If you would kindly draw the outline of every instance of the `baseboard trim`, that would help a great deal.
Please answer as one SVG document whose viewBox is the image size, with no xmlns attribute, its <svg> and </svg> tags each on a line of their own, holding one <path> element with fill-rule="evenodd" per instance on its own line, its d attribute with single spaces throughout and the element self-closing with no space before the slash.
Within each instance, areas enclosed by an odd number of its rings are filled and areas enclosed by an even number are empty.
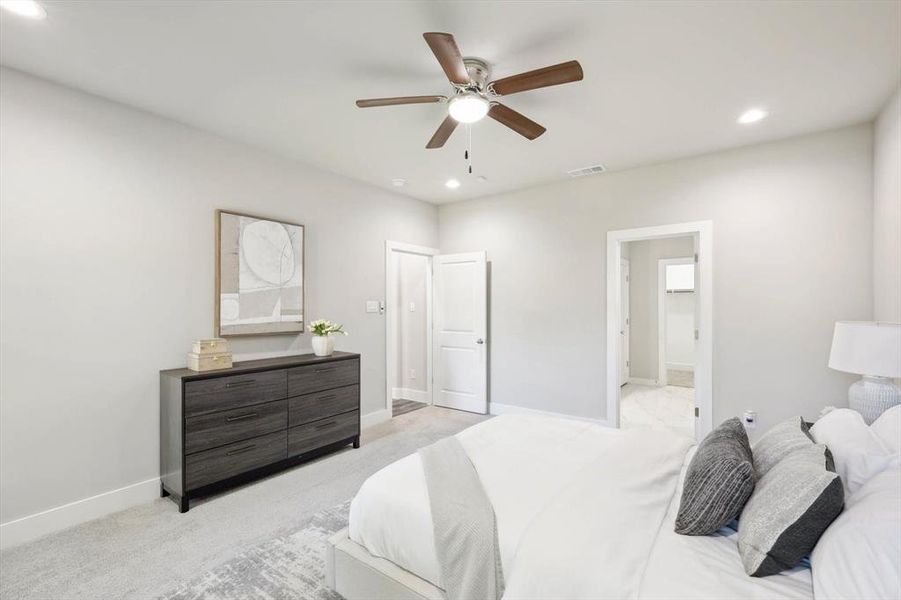
<svg viewBox="0 0 901 600">
<path fill-rule="evenodd" d="M 669 370 L 679 371 L 694 372 L 694 366 L 690 364 L 678 363 L 667 363 L 665 367 Z"/>
<path fill-rule="evenodd" d="M 390 421 L 391 415 L 389 409 L 381 409 L 361 416 L 361 429 L 365 429 L 386 421 Z"/>
<path fill-rule="evenodd" d="M 12 547 L 73 526 L 159 498 L 161 480 L 157 477 L 79 500 L 11 521 L 0 525 L 0 549 Z"/>
<path fill-rule="evenodd" d="M 611 426 L 610 422 L 605 419 L 600 419 L 577 416 L 547 411 L 491 402 L 489 405 L 489 414 L 493 415 L 514 414 L 538 415 L 584 421 L 606 426 Z"/>
<path fill-rule="evenodd" d="M 630 377 L 628 381 L 629 383 L 633 383 L 637 385 L 655 386 L 659 385 L 657 380 L 642 378 Z"/>
<path fill-rule="evenodd" d="M 403 399 L 430 404 L 430 400 L 429 393 L 426 391 L 407 388 L 392 388 L 392 399 Z"/>
</svg>

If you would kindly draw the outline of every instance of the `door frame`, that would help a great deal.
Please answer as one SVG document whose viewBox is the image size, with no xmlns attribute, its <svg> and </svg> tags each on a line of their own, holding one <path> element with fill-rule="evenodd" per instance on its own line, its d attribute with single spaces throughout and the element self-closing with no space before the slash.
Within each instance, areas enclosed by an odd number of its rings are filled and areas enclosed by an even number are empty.
<svg viewBox="0 0 901 600">
<path fill-rule="evenodd" d="M 398 274 L 393 258 L 395 253 L 413 254 L 428 257 L 428 274 L 426 280 L 426 317 L 427 321 L 426 332 L 427 338 L 426 375 L 426 392 L 430 406 L 433 402 L 432 328 L 433 320 L 432 281 L 433 277 L 432 258 L 440 253 L 439 249 L 388 240 L 385 244 L 385 289 L 386 293 L 385 314 L 386 350 L 385 373 L 386 377 L 385 406 L 389 419 L 393 417 L 393 381 L 397 368 L 397 343 L 393 334 L 396 330 L 399 310 L 395 310 L 398 300 L 396 288 Z"/>
<path fill-rule="evenodd" d="M 620 261 L 622 257 L 622 244 L 633 241 L 678 237 L 690 235 L 696 236 L 698 260 L 696 266 L 700 289 L 695 291 L 699 317 L 696 323 L 699 335 L 696 348 L 695 381 L 695 405 L 698 411 L 694 435 L 700 441 L 712 428 L 713 387 L 712 382 L 713 317 L 713 221 L 697 221 L 677 224 L 607 231 L 606 313 L 606 422 L 613 427 L 620 428 L 619 402 L 620 398 L 619 349 L 618 337 L 621 306 L 620 293 Z"/>
<path fill-rule="evenodd" d="M 694 259 L 692 255 L 688 257 L 667 258 L 658 260 L 658 299 L 657 303 L 658 307 L 657 314 L 658 332 L 658 386 L 664 386 L 668 385 L 668 381 L 666 363 L 666 314 L 665 310 L 666 290 L 666 267 L 670 265 L 690 264 L 694 264 Z M 697 329 L 697 323 L 695 323 L 695 329 Z"/>
<path fill-rule="evenodd" d="M 630 309 L 627 312 L 625 323 L 620 319 L 621 335 L 621 347 L 625 348 L 625 356 L 620 356 L 621 372 L 625 372 L 625 381 L 620 380 L 620 388 L 628 382 L 631 378 L 630 356 L 631 352 Z M 623 279 L 622 274 L 622 267 L 628 268 L 628 273 L 625 278 L 626 282 L 626 300 L 630 305 L 631 301 L 631 282 L 630 278 L 631 266 L 630 260 L 626 258 L 621 258 L 620 262 L 621 268 L 620 281 L 622 286 Z M 621 287 L 621 299 L 623 289 Z"/>
</svg>

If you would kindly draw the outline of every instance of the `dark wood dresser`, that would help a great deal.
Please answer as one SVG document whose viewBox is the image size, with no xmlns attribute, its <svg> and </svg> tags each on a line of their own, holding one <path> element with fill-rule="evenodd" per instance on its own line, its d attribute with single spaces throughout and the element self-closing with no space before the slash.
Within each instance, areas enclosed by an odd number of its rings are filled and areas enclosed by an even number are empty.
<svg viewBox="0 0 901 600">
<path fill-rule="evenodd" d="M 189 509 L 189 498 L 194 498 L 277 471 L 350 444 L 358 449 L 360 434 L 360 358 L 358 354 L 335 352 L 331 357 L 317 357 L 311 354 L 238 362 L 228 369 L 204 372 L 176 369 L 160 371 L 160 440 L 161 496 L 171 495 L 183 513 Z"/>
</svg>

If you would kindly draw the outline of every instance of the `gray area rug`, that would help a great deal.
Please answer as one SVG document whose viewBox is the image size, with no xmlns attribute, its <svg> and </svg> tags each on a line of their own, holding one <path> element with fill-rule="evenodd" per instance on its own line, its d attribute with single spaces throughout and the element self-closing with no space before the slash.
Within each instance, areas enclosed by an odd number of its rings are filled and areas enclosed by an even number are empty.
<svg viewBox="0 0 901 600">
<path fill-rule="evenodd" d="M 192 589 L 203 589 L 200 579 L 210 578 L 204 598 L 213 598 L 213 591 L 228 589 L 229 570 L 258 573 L 260 578 L 288 572 L 267 565 L 289 563 L 290 552 L 313 565 L 315 552 L 295 549 L 305 543 L 308 527 L 330 530 L 328 511 L 352 498 L 367 477 L 386 465 L 486 418 L 485 416 L 429 406 L 363 430 L 361 449 L 347 449 L 245 486 L 193 503 L 188 513 L 179 514 L 175 503 L 166 497 L 0 552 L 0 600 L 126 599 L 148 600 L 178 593 L 189 599 Z M 312 577 L 313 569 L 303 568 L 282 577 Z M 228 598 L 266 598 L 263 592 L 249 592 Z M 258 579 L 252 584 L 263 590 L 263 582 Z M 252 569 L 255 560 L 267 566 Z M 306 597 L 298 592 L 292 598 Z"/>
<path fill-rule="evenodd" d="M 291 599 L 330 600 L 341 600 L 341 596 L 328 589 L 325 582 L 327 538 L 346 526 L 350 500 L 337 506 L 318 513 L 304 526 L 291 533 L 277 537 L 244 552 L 224 564 L 160 597 L 165 600 L 230 600 L 248 598 L 271 600 Z"/>
</svg>

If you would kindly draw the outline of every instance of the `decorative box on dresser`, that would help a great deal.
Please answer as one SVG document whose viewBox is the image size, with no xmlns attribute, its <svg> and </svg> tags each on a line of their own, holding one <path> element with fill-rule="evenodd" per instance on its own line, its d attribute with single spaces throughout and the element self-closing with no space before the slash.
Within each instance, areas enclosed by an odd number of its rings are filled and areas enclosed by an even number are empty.
<svg viewBox="0 0 901 600">
<path fill-rule="evenodd" d="M 359 389 L 360 355 L 336 351 L 331 357 L 318 357 L 310 354 L 237 362 L 231 368 L 205 372 L 177 369 L 160 371 L 160 440 L 161 496 L 173 496 L 181 512 L 187 512 L 191 499 L 280 470 L 350 444 L 358 449 L 360 432 L 360 396 Z"/>
</svg>

